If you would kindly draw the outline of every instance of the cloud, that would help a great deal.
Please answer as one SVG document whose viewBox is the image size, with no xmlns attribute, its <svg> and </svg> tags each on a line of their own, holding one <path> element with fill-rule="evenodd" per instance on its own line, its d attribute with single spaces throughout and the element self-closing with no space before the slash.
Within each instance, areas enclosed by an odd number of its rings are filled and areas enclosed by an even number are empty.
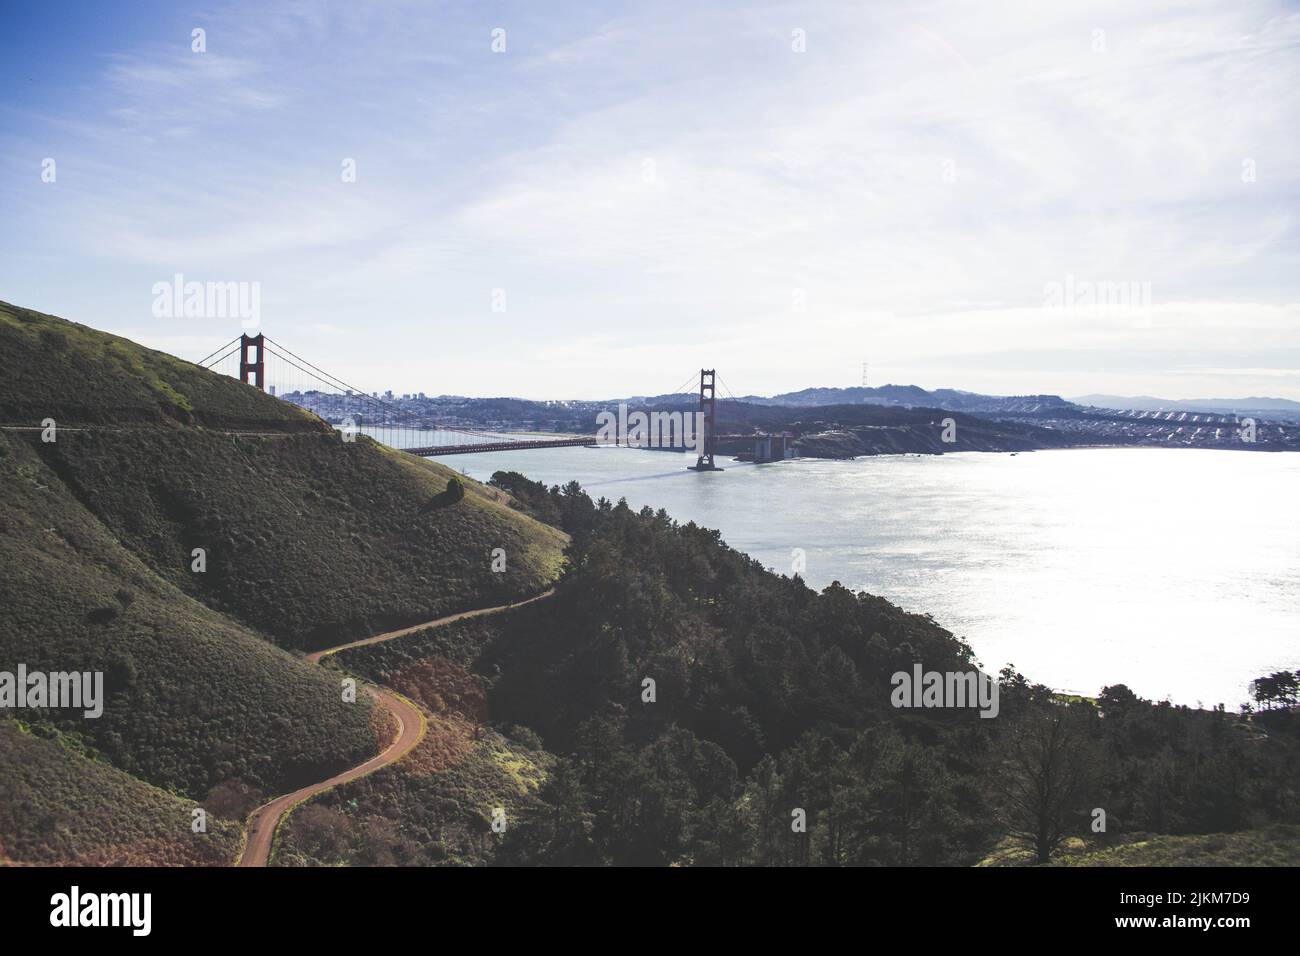
<svg viewBox="0 0 1300 956">
<path fill-rule="evenodd" d="M 90 88 L 39 123 L 28 115 L 4 158 L 20 170 L 51 151 L 61 159 L 57 190 L 26 179 L 3 194 L 26 230 L 0 247 L 12 265 L 0 278 L 40 308 L 54 276 L 86 276 L 78 301 L 123 300 L 151 274 L 262 281 L 268 321 L 320 347 L 319 363 L 392 370 L 384 388 L 561 394 L 568 384 L 599 395 L 652 390 L 689 367 L 717 363 L 740 391 L 781 390 L 857 373 L 863 357 L 902 380 L 943 369 L 942 385 L 1065 392 L 1064 374 L 1099 375 L 1096 354 L 1142 356 L 1114 389 L 1169 392 L 1193 386 L 1175 369 L 1188 349 L 1219 353 L 1206 367 L 1242 370 L 1242 388 L 1270 363 L 1238 360 L 1243 350 L 1296 347 L 1296 227 L 1300 14 L 1269 1 L 1133 4 L 1115 1 L 981 9 L 959 2 L 812 9 L 783 3 L 684 10 L 499 11 L 491 17 L 406 4 L 360 13 L 287 4 L 252 4 L 207 20 L 209 53 L 196 55 L 175 38 L 130 38 L 101 60 Z M 1137 314 L 1044 309 L 1044 285 L 1065 280 L 1147 283 L 1152 307 Z M 509 30 L 509 53 L 491 54 L 488 31 L 500 22 Z M 358 182 L 339 181 L 342 158 L 357 159 Z M 490 292 L 507 290 L 509 312 L 491 313 Z M 91 278 L 120 285 L 116 296 L 95 296 Z M 807 53 L 791 49 L 792 30 L 804 30 Z M 107 324 L 122 318 L 107 313 L 72 317 Z M 1294 398 L 1297 383 L 1272 376 Z"/>
</svg>

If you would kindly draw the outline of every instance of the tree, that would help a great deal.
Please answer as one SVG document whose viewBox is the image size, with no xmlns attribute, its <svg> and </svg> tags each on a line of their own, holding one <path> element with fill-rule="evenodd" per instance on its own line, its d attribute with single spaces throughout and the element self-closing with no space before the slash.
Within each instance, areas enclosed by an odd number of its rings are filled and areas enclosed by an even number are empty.
<svg viewBox="0 0 1300 956">
<path fill-rule="evenodd" d="M 458 502 L 464 498 L 465 488 L 459 478 L 452 476 L 448 481 L 446 488 L 441 492 L 429 499 L 423 507 L 424 512 L 449 506 Z"/>
<path fill-rule="evenodd" d="M 226 779 L 212 785 L 203 803 L 205 809 L 216 816 L 228 819 L 242 820 L 265 799 L 261 792 L 238 779 Z"/>
<path fill-rule="evenodd" d="M 313 858 L 332 864 L 346 861 L 353 838 L 351 822 L 347 816 L 335 809 L 310 802 L 296 811 L 291 819 L 295 843 Z"/>
<path fill-rule="evenodd" d="M 1126 685 L 1121 683 L 1104 687 L 1097 700 L 1103 717 L 1120 716 L 1129 710 L 1145 703 Z"/>
<path fill-rule="evenodd" d="M 938 755 L 928 746 L 908 739 L 891 725 L 880 725 L 860 733 L 848 751 L 835 758 L 829 786 L 832 801 L 819 826 L 819 861 L 840 864 L 905 866 L 947 862 L 947 839 L 954 816 L 952 782 Z"/>
<path fill-rule="evenodd" d="M 755 768 L 746 785 L 743 801 L 748 817 L 747 824 L 754 837 L 754 863 L 761 866 L 789 865 L 793 840 L 790 828 L 791 801 L 787 797 L 776 763 L 771 756 L 764 756 Z"/>
<path fill-rule="evenodd" d="M 1300 676 L 1290 671 L 1280 671 L 1267 676 L 1261 676 L 1250 683 L 1249 689 L 1255 702 L 1263 709 L 1285 708 L 1295 705 L 1300 694 Z"/>
<path fill-rule="evenodd" d="M 1010 837 L 1032 848 L 1039 863 L 1045 863 L 1069 833 L 1072 816 L 1087 813 L 1086 798 L 1093 791 L 1098 764 L 1094 710 L 1086 705 L 1067 706 L 1059 704 L 1033 704 L 1007 727 L 997 749 L 991 776 L 991 788 L 1002 825 Z"/>
<path fill-rule="evenodd" d="M 540 807 L 517 825 L 509 829 L 501 849 L 493 860 L 498 865 L 594 866 L 603 862 L 591 837 L 593 815 L 588 808 L 589 795 L 584 791 L 578 774 L 570 761 L 561 759 L 539 793 Z"/>
</svg>

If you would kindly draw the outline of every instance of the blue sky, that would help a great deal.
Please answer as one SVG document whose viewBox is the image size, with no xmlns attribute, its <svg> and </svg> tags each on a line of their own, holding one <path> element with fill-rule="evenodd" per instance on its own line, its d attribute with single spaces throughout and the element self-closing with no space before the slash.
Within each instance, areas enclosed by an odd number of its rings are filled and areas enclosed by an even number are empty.
<svg viewBox="0 0 1300 956">
<path fill-rule="evenodd" d="M 1005 393 L 1144 393 L 1172 397 L 1300 396 L 1300 106 L 1300 11 L 1276 1 L 1154 3 L 553 4 L 5 3 L 0 41 L 0 297 L 197 359 L 240 331 L 238 318 L 155 316 L 153 287 L 178 273 L 193 281 L 259 283 L 262 329 L 300 354 L 364 388 L 590 399 L 669 389 L 699 366 L 716 366 L 734 393 L 860 383 L 863 360 L 872 380 Z M 1102 284 L 1135 292 L 1106 306 L 1058 294 Z M 192 51 L 192 29 L 205 30 L 206 51 Z M 493 29 L 505 30 L 505 51 L 493 52 Z M 342 181 L 346 159 L 355 160 L 356 182 Z M 44 160 L 55 160 L 55 181 L 42 181 Z"/>
</svg>

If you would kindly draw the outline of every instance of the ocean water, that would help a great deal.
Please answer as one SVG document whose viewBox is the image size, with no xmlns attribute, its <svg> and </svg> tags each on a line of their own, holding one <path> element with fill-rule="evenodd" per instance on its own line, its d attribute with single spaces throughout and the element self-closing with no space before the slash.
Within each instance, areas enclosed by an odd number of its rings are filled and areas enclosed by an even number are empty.
<svg viewBox="0 0 1300 956">
<path fill-rule="evenodd" d="M 758 466 L 720 460 L 726 471 L 700 474 L 686 470 L 686 455 L 615 448 L 573 448 L 454 456 L 441 461 L 482 481 L 498 470 L 515 470 L 548 484 L 578 480 L 592 496 L 666 509 L 675 518 L 719 529 L 727 542 L 781 573 L 791 573 L 797 548 L 804 552 L 806 582 L 820 589 L 835 580 L 920 612 L 969 641 L 986 670 L 1012 663 L 1027 676 L 1061 690 L 1094 694 L 1105 684 L 1124 682 L 1143 697 L 1234 709 L 1249 698 L 1245 687 L 1254 676 L 1300 665 L 1300 455 L 1212 450 L 1109 449 L 861 458 L 850 461 L 796 460 Z"/>
</svg>

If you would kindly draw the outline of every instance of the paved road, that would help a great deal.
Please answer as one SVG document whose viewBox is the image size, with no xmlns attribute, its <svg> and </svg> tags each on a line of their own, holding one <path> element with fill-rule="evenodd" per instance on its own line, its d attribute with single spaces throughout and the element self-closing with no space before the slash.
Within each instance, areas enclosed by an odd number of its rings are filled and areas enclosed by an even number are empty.
<svg viewBox="0 0 1300 956">
<path fill-rule="evenodd" d="M 383 688 L 374 688 L 369 691 L 398 720 L 399 730 L 394 740 L 377 756 L 327 779 L 274 799 L 255 810 L 249 818 L 245 848 L 236 865 L 243 867 L 261 867 L 267 864 L 278 824 L 293 807 L 314 795 L 330 788 L 359 778 L 395 762 L 411 751 L 423 738 L 426 727 L 425 719 L 418 709 L 403 697 Z M 311 653 L 306 659 L 318 663 L 322 657 L 350 648 L 383 642 L 406 634 L 468 618 L 500 612 L 548 597 L 554 593 L 554 588 L 519 603 L 457 613 L 427 622 Z"/>
</svg>

